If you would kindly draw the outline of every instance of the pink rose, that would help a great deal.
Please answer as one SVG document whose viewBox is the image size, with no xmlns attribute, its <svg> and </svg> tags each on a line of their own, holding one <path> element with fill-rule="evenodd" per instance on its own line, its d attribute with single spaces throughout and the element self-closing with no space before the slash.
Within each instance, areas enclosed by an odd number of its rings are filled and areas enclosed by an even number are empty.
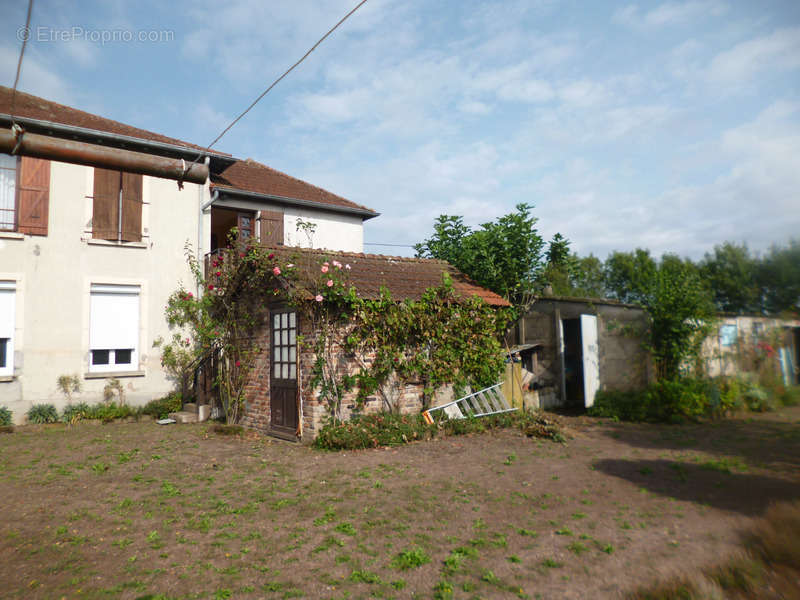
<svg viewBox="0 0 800 600">
<path fill-rule="evenodd" d="M 321 268 L 321 272 L 323 273 L 327 273 L 329 269 L 328 265 L 326 264 L 324 264 Z"/>
<path fill-rule="evenodd" d="M 193 299 L 193 295 L 190 291 L 187 295 L 187 297 L 191 299 L 192 297 Z"/>
<path fill-rule="evenodd" d="M 334 260 L 332 263 L 335 268 L 341 269 L 342 265 L 340 262 Z"/>
<path fill-rule="evenodd" d="M 319 295 L 316 295 L 315 300 L 318 302 L 322 302 L 323 300 L 323 296 L 321 294 L 317 294 Z"/>
<path fill-rule="evenodd" d="M 328 287 L 332 287 L 334 283 L 332 279 L 331 281 L 330 278 L 326 283 L 326 284 Z"/>
<path fill-rule="evenodd" d="M 281 274 L 281 272 L 280 268 L 276 266 L 276 267 L 273 268 L 273 273 L 276 277 L 277 276 Z"/>
</svg>

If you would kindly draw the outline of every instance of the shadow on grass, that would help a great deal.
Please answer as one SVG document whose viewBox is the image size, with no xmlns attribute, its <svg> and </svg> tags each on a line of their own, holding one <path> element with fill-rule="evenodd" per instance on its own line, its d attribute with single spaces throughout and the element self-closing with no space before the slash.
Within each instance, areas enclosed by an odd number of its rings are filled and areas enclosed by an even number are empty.
<svg viewBox="0 0 800 600">
<path fill-rule="evenodd" d="M 800 495 L 800 483 L 776 477 L 733 471 L 714 461 L 702 464 L 661 459 L 646 460 L 606 459 L 595 462 L 594 466 L 597 471 L 626 480 L 653 493 L 677 499 L 701 504 L 750 516 L 761 515 L 772 502 L 796 500 Z"/>
<path fill-rule="evenodd" d="M 735 418 L 697 424 L 671 425 L 636 424 L 626 423 L 603 425 L 601 430 L 603 434 L 634 447 L 653 450 L 696 451 L 738 457 L 750 465 L 800 474 L 800 409 L 792 408 L 776 413 L 760 414 L 750 418 Z"/>
</svg>

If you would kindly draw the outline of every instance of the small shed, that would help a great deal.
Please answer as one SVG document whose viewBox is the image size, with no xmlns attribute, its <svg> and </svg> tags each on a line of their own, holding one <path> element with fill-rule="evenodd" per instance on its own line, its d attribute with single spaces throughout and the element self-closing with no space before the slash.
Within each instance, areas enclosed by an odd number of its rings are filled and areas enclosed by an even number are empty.
<svg viewBox="0 0 800 600">
<path fill-rule="evenodd" d="M 523 368 L 532 373 L 529 389 L 535 392 L 534 405 L 543 408 L 560 406 L 566 408 L 584 408 L 592 405 L 595 393 L 600 389 L 640 389 L 653 379 L 654 372 L 650 355 L 643 344 L 647 323 L 646 313 L 639 306 L 603 299 L 545 296 L 537 299 L 526 314 L 520 318 L 511 334 L 510 343 L 521 349 Z"/>
<path fill-rule="evenodd" d="M 277 297 L 275 302 L 269 306 L 269 315 L 263 327 L 254 333 L 259 340 L 260 353 L 246 388 L 246 402 L 243 424 L 271 435 L 293 440 L 314 439 L 327 416 L 327 410 L 312 382 L 315 357 L 312 349 L 315 333 L 311 325 L 296 311 Z M 284 251 L 309 255 L 319 261 L 325 260 L 338 261 L 346 266 L 349 274 L 349 282 L 361 297 L 378 299 L 384 286 L 396 301 L 420 299 L 427 289 L 441 285 L 445 274 L 449 275 L 456 295 L 479 297 L 491 306 L 506 307 L 510 304 L 497 294 L 481 287 L 446 262 L 439 260 L 291 248 Z M 400 390 L 396 404 L 402 414 L 421 411 L 422 384 L 409 384 Z M 339 351 L 337 368 L 350 374 L 358 370 L 358 365 L 343 351 Z M 344 419 L 348 418 L 357 396 L 354 390 L 343 401 Z M 375 398 L 364 407 L 363 412 L 376 412 L 383 408 Z M 307 343 L 299 344 L 301 338 Z"/>
</svg>

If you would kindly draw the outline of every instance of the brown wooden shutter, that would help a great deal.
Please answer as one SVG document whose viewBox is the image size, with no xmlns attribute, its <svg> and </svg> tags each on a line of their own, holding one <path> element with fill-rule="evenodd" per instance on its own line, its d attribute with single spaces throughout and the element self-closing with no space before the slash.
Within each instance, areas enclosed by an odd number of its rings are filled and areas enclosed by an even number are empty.
<svg viewBox="0 0 800 600">
<path fill-rule="evenodd" d="M 122 241 L 133 242 L 140 242 L 142 238 L 141 234 L 142 228 L 142 194 L 143 178 L 141 174 L 122 173 L 122 233 L 121 237 Z"/>
<path fill-rule="evenodd" d="M 121 187 L 121 173 L 117 171 L 95 168 L 94 173 L 92 232 L 93 238 L 117 241 L 118 237 L 119 215 L 119 195 Z"/>
<path fill-rule="evenodd" d="M 31 157 L 23 156 L 20 162 L 18 213 L 18 232 L 46 236 L 48 232 L 49 208 L 50 161 Z"/>
<path fill-rule="evenodd" d="M 283 245 L 284 241 L 284 235 L 283 220 L 284 216 L 282 211 L 276 211 L 262 210 L 260 213 L 260 239 L 261 243 L 270 246 Z"/>
</svg>

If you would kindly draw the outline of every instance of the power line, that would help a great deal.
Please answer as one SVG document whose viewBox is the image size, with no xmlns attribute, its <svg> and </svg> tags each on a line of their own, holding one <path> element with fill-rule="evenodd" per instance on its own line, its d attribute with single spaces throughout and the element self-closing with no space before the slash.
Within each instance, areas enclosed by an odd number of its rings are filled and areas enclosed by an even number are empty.
<svg viewBox="0 0 800 600">
<path fill-rule="evenodd" d="M 21 72 L 21 68 L 26 47 L 30 34 L 30 24 L 33 4 L 33 0 L 29 0 L 25 27 L 17 32 L 22 36 L 22 45 L 16 71 L 12 94 L 11 111 L 10 115 L 13 123 L 13 119 L 15 110 L 15 104 L 17 88 Z"/>
<path fill-rule="evenodd" d="M 283 79 L 300 64 L 329 36 L 343 23 L 363 5 L 368 1 L 363 0 L 357 5 L 341 19 L 318 40 L 305 54 L 274 81 L 238 116 L 207 146 L 205 151 L 210 151 L 211 148 L 271 90 Z M 196 164 L 201 158 L 200 154 L 184 171 L 184 173 L 188 172 L 194 164 Z"/>
</svg>

